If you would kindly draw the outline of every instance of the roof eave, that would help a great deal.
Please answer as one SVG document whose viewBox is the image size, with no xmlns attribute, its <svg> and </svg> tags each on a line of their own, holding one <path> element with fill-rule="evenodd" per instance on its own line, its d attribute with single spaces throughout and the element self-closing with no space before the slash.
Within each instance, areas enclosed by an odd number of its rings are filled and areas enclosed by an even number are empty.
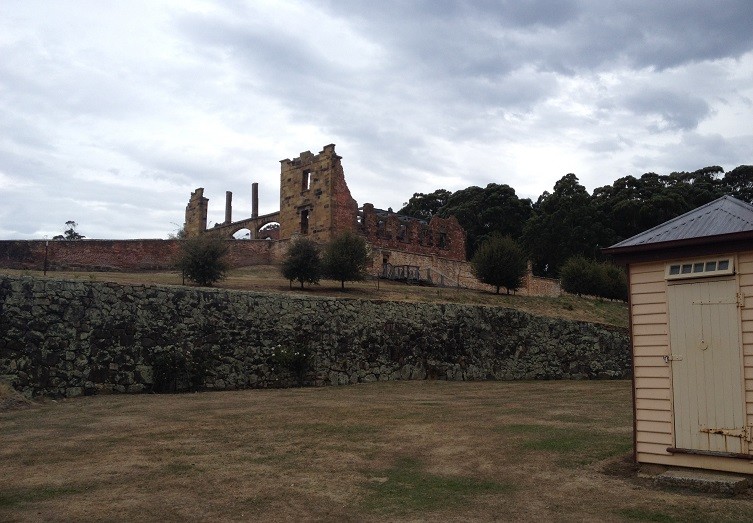
<svg viewBox="0 0 753 523">
<path fill-rule="evenodd" d="M 611 257 L 618 263 L 627 263 L 644 259 L 653 259 L 668 258 L 679 255 L 685 252 L 689 253 L 698 252 L 699 254 L 713 252 L 717 252 L 747 248 L 753 250 L 753 243 L 749 245 L 740 245 L 745 242 L 753 242 L 753 230 L 739 232 L 719 235 L 699 237 L 685 239 L 634 245 L 623 247 L 609 247 L 602 249 L 602 253 Z"/>
</svg>

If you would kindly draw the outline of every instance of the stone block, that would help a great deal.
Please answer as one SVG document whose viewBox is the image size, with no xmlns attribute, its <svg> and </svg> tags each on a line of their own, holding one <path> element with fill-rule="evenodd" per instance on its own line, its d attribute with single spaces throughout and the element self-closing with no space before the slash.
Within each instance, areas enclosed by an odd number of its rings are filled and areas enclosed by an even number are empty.
<svg viewBox="0 0 753 523">
<path fill-rule="evenodd" d="M 710 472 L 693 469 L 673 469 L 655 476 L 654 481 L 657 485 L 668 487 L 686 489 L 696 491 L 714 493 L 731 496 L 745 492 L 751 485 L 751 481 L 750 477 L 746 476 L 723 473 Z"/>
</svg>

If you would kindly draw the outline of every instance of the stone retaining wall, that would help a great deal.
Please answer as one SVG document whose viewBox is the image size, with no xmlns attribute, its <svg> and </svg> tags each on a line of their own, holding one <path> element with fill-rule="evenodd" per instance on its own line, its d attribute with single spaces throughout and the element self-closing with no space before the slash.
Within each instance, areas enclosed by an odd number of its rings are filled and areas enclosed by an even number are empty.
<svg viewBox="0 0 753 523">
<path fill-rule="evenodd" d="M 0 276 L 0 376 L 26 395 L 67 396 L 105 392 L 141 392 L 153 390 L 157 363 L 176 358 L 195 370 L 201 388 L 214 389 L 285 386 L 293 384 L 294 376 L 274 363 L 273 353 L 280 348 L 309 352 L 311 366 L 303 378 L 307 385 L 337 385 L 378 380 L 417 379 L 475 380 L 628 378 L 631 367 L 627 332 L 623 329 L 535 316 L 503 308 L 449 304 L 424 304 L 310 297 L 166 286 L 141 286 Z M 188 387 L 186 378 L 177 388 Z"/>
</svg>

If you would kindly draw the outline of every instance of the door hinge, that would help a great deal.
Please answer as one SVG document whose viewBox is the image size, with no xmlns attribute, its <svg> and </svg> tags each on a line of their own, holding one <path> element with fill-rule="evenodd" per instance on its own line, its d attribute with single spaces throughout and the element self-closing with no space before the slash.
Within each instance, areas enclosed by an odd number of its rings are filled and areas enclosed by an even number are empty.
<svg viewBox="0 0 753 523">
<path fill-rule="evenodd" d="M 684 360 L 682 355 L 671 354 L 669 355 L 664 355 L 662 356 L 663 360 L 665 363 L 669 363 L 671 361 L 680 361 Z"/>
<path fill-rule="evenodd" d="M 737 299 L 737 305 L 740 309 L 745 308 L 745 302 L 746 296 L 741 292 L 736 293 Z"/>
</svg>

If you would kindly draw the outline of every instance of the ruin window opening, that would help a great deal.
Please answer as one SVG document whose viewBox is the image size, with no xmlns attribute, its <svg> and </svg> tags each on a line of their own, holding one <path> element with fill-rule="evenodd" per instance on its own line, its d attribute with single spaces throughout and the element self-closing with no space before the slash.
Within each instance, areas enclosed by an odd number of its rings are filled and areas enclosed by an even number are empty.
<svg viewBox="0 0 753 523">
<path fill-rule="evenodd" d="M 301 213 L 300 232 L 305 235 L 308 234 L 309 222 L 309 210 L 302 210 Z"/>
<path fill-rule="evenodd" d="M 304 170 L 302 174 L 302 191 L 306 191 L 310 189 L 313 176 L 313 174 L 311 170 Z"/>
<path fill-rule="evenodd" d="M 247 228 L 242 228 L 234 233 L 232 236 L 233 239 L 238 240 L 248 240 L 253 239 L 253 235 L 251 231 Z"/>
<path fill-rule="evenodd" d="M 378 237 L 383 237 L 385 232 L 385 223 L 382 219 L 378 221 L 377 229 L 377 233 Z"/>
<path fill-rule="evenodd" d="M 448 248 L 448 244 L 447 233 L 445 232 L 441 232 L 439 233 L 438 244 L 439 248 L 443 249 L 447 249 Z"/>
<path fill-rule="evenodd" d="M 398 239 L 401 241 L 407 241 L 407 226 L 401 223 L 398 234 Z"/>
</svg>

